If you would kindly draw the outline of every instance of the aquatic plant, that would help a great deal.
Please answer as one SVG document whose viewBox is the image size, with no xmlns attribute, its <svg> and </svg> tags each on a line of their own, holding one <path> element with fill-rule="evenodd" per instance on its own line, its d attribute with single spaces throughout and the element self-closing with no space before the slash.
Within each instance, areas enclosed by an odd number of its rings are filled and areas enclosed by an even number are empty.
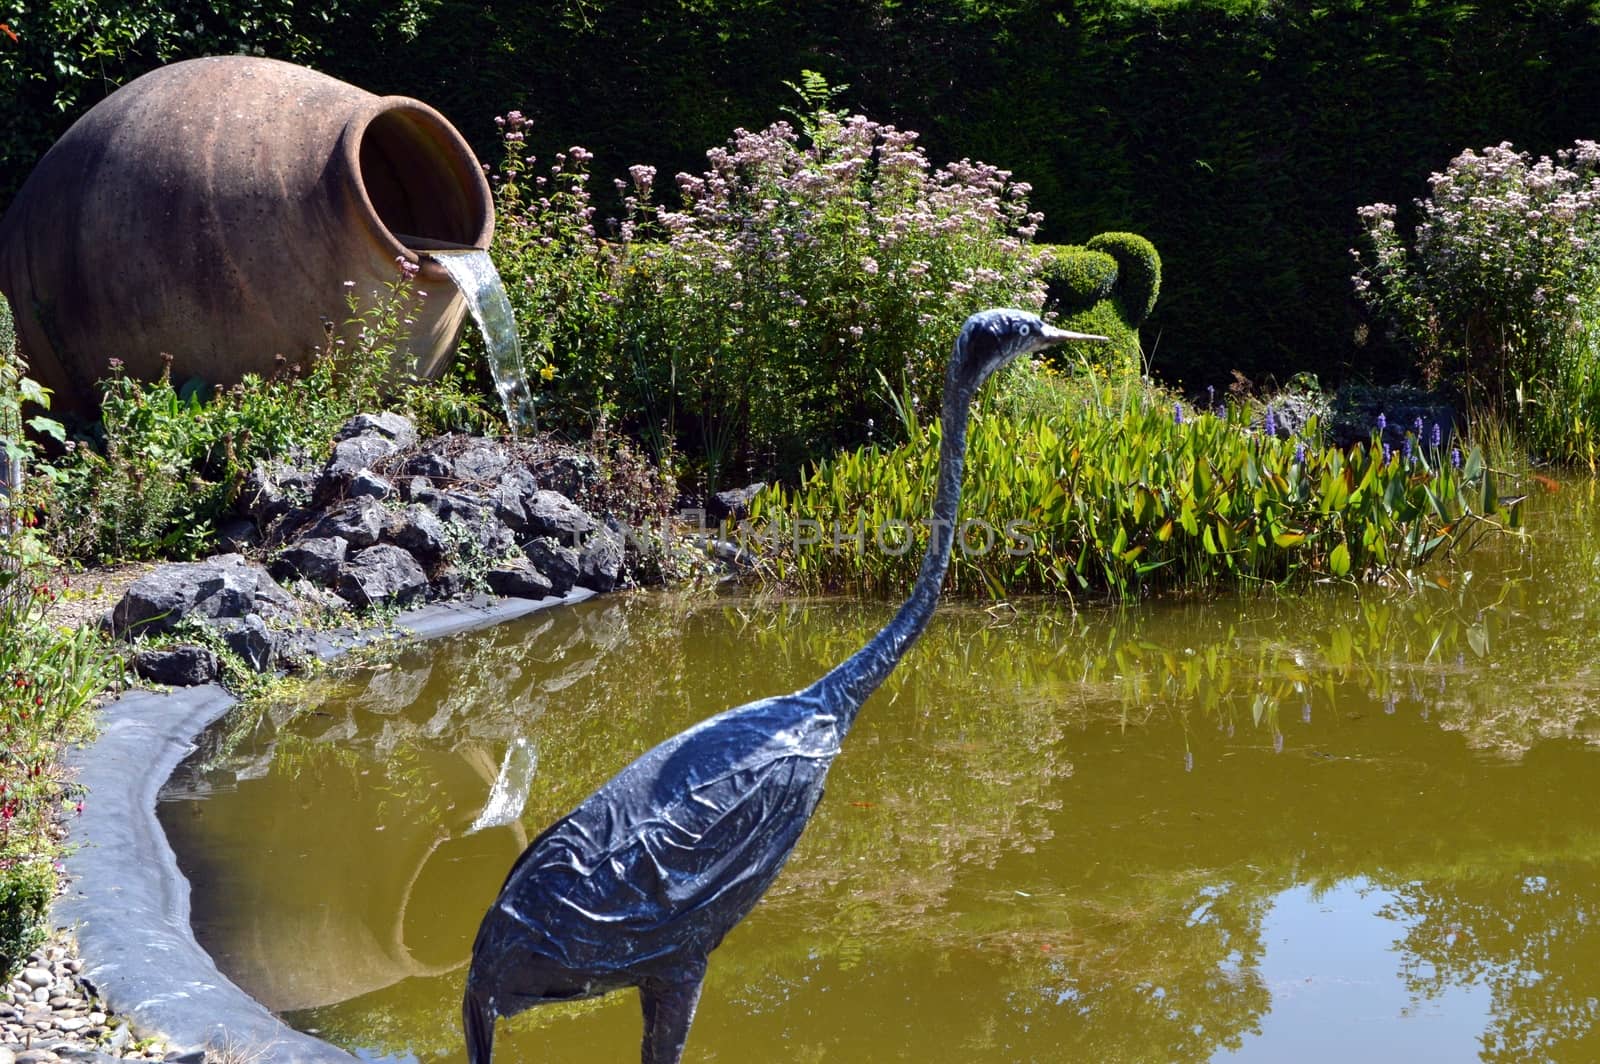
<svg viewBox="0 0 1600 1064">
<path fill-rule="evenodd" d="M 1397 225 L 1398 208 L 1379 202 L 1359 209 L 1364 247 L 1352 251 L 1358 269 L 1352 280 L 1358 297 L 1411 347 L 1420 368 L 1431 378 L 1458 381 L 1470 405 L 1485 406 L 1506 417 L 1531 449 L 1544 457 L 1595 464 L 1600 458 L 1600 279 L 1600 143 L 1580 140 L 1570 149 L 1536 159 L 1506 143 L 1460 154 L 1430 179 L 1430 195 L 1415 204 L 1417 220 L 1409 249 Z"/>
<path fill-rule="evenodd" d="M 1496 475 L 1473 448 L 1458 469 L 1436 448 L 1415 447 L 1410 465 L 1386 455 L 1376 436 L 1347 450 L 1252 432 L 1244 410 L 1179 420 L 1140 389 L 1106 383 L 1078 408 L 1017 418 L 990 411 L 973 419 L 968 456 L 970 484 L 950 579 L 958 591 L 996 596 L 1037 591 L 1132 598 L 1149 591 L 1177 588 L 1192 591 L 1283 582 L 1411 580 L 1432 560 L 1470 548 L 1485 535 L 1520 526 L 1518 501 L 1500 497 Z M 772 583 L 809 590 L 845 589 L 895 595 L 910 581 L 927 530 L 919 502 L 930 488 L 939 432 L 908 409 L 908 442 L 894 451 L 868 446 L 818 463 L 794 490 L 775 486 L 758 497 L 738 535 L 768 558 L 763 575 Z"/>
</svg>

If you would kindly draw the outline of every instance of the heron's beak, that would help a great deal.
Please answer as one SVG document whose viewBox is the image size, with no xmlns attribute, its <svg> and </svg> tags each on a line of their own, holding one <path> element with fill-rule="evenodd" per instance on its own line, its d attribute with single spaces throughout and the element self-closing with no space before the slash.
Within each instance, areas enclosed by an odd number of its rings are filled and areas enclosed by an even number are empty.
<svg viewBox="0 0 1600 1064">
<path fill-rule="evenodd" d="M 1056 328 L 1045 324 L 1039 336 L 1041 346 L 1050 346 L 1068 341 L 1109 342 L 1109 337 L 1095 334 L 1085 334 Z"/>
</svg>

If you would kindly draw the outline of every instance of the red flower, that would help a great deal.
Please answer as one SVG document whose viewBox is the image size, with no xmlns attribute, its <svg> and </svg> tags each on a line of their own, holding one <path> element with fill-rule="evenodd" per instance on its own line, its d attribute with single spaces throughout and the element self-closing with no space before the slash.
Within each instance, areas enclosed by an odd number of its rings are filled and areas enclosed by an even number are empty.
<svg viewBox="0 0 1600 1064">
<path fill-rule="evenodd" d="M 4 33 L 14 43 L 20 40 L 19 36 L 7 23 L 0 23 L 0 33 Z"/>
</svg>

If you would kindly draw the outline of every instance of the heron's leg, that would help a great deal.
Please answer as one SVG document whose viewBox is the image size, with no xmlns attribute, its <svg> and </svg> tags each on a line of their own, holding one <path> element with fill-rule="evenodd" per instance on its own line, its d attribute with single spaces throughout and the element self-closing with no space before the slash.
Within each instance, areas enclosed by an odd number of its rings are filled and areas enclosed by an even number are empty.
<svg viewBox="0 0 1600 1064">
<path fill-rule="evenodd" d="M 702 989 L 704 968 L 680 982 L 647 981 L 639 984 L 644 1021 L 641 1064 L 679 1064 Z"/>
</svg>

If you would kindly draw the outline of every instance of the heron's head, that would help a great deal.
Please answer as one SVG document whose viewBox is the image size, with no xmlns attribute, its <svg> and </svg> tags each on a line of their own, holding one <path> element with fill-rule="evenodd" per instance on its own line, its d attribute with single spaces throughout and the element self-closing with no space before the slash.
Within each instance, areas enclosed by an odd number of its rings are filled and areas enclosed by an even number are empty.
<svg viewBox="0 0 1600 1064">
<path fill-rule="evenodd" d="M 951 376 L 974 390 L 991 374 L 1019 357 L 1071 340 L 1107 342 L 1108 337 L 1073 332 L 1048 325 L 1032 312 L 1016 309 L 989 309 L 973 314 L 965 323 L 956 344 Z"/>
</svg>

